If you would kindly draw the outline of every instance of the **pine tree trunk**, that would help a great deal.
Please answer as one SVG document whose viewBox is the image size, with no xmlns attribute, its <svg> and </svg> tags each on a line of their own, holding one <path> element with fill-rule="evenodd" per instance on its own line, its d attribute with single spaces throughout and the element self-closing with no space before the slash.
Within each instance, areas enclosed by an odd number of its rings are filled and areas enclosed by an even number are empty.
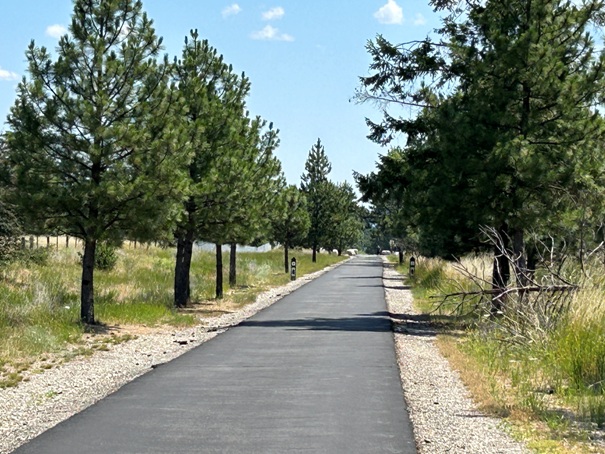
<svg viewBox="0 0 605 454">
<path fill-rule="evenodd" d="M 286 274 L 290 273 L 289 272 L 289 253 L 288 246 L 287 242 L 285 243 L 284 244 L 284 269 Z"/>
<path fill-rule="evenodd" d="M 398 254 L 399 256 L 399 264 L 402 265 L 403 265 L 403 252 L 402 248 L 399 248 Z"/>
<path fill-rule="evenodd" d="M 527 248 L 527 274 L 532 277 L 535 275 L 536 270 L 539 257 L 538 251 L 536 247 L 533 245 Z"/>
<path fill-rule="evenodd" d="M 66 248 L 69 248 L 69 237 L 67 234 L 66 239 Z"/>
<path fill-rule="evenodd" d="M 176 307 L 186 307 L 190 302 L 190 273 L 193 245 L 193 231 L 187 231 L 177 239 L 177 250 L 175 270 L 174 295 L 174 302 Z"/>
<path fill-rule="evenodd" d="M 231 243 L 230 248 L 230 259 L 229 280 L 229 284 L 230 288 L 234 288 L 237 284 L 237 280 L 236 259 L 237 247 L 236 243 Z"/>
<path fill-rule="evenodd" d="M 217 299 L 223 299 L 223 275 L 222 252 L 222 244 L 216 243 L 216 280 L 215 295 Z"/>
<path fill-rule="evenodd" d="M 82 261 L 81 301 L 81 321 L 87 324 L 95 324 L 94 311 L 94 265 L 97 240 L 89 238 L 85 240 L 84 255 Z"/>
<path fill-rule="evenodd" d="M 312 262 L 315 263 L 316 263 L 317 245 L 315 244 L 313 244 L 312 251 Z"/>
</svg>

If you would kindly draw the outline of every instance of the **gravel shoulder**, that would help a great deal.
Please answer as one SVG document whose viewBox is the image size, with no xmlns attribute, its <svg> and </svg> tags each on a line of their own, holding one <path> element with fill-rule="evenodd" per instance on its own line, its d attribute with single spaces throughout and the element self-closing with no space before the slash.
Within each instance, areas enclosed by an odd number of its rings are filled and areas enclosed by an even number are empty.
<svg viewBox="0 0 605 454">
<path fill-rule="evenodd" d="M 259 295 L 254 303 L 246 306 L 240 310 L 213 318 L 205 319 L 199 326 L 140 335 L 134 339 L 117 345 L 109 345 L 109 351 L 98 351 L 88 357 L 80 357 L 42 373 L 28 376 L 28 380 L 13 388 L 0 389 L 0 454 L 6 454 L 43 432 L 107 396 L 137 377 L 207 341 L 276 302 L 284 296 L 347 261 L 343 261 L 317 272 L 309 274 L 283 286 L 271 289 Z"/>
<path fill-rule="evenodd" d="M 420 318 L 414 308 L 411 290 L 403 284 L 402 276 L 393 269 L 384 257 L 383 279 L 387 304 L 393 321 L 396 350 L 404 394 L 413 426 L 417 447 L 419 453 L 527 453 L 531 452 L 522 444 L 512 439 L 507 433 L 502 421 L 496 418 L 486 416 L 478 410 L 456 372 L 451 369 L 448 362 L 440 353 L 435 343 L 437 333 Z"/>
</svg>

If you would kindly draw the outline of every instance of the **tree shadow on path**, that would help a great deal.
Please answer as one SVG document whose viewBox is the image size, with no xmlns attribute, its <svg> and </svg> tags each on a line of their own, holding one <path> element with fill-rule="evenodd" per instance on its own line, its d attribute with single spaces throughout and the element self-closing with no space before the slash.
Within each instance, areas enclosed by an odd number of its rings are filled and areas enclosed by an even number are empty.
<svg viewBox="0 0 605 454">
<path fill-rule="evenodd" d="M 240 323 L 240 327 L 262 327 L 277 328 L 289 330 L 332 331 L 361 332 L 402 332 L 423 337 L 428 336 L 434 336 L 439 333 L 439 328 L 432 323 L 431 317 L 424 315 L 400 314 L 392 314 L 386 311 L 373 312 L 375 313 L 361 314 L 350 317 L 333 318 L 311 317 L 302 319 L 270 320 L 261 321 L 247 320 Z"/>
<path fill-rule="evenodd" d="M 256 321 L 250 320 L 244 321 L 238 326 L 247 327 L 267 327 L 284 328 L 290 330 L 336 331 L 364 332 L 388 332 L 392 331 L 390 320 L 383 315 L 373 314 L 366 315 L 338 318 L 310 318 L 286 320 L 278 320 Z"/>
</svg>

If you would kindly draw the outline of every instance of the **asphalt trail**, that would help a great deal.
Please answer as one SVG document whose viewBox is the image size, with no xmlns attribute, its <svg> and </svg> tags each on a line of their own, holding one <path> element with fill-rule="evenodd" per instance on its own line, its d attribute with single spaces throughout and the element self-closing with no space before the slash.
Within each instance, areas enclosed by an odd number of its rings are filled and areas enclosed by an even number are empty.
<svg viewBox="0 0 605 454">
<path fill-rule="evenodd" d="M 47 454 L 148 453 L 415 453 L 414 441 L 402 394 L 390 324 L 386 311 L 382 281 L 382 261 L 377 257 L 358 257 L 306 285 L 238 326 L 124 386 L 120 390 L 36 438 L 14 452 Z"/>
</svg>

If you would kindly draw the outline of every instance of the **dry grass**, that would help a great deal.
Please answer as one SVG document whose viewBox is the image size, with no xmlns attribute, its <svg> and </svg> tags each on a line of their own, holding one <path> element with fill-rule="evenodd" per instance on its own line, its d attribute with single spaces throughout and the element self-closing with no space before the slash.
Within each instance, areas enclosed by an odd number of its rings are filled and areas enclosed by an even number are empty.
<svg viewBox="0 0 605 454">
<path fill-rule="evenodd" d="M 255 300 L 257 294 L 267 288 L 289 282 L 289 276 L 283 272 L 283 251 L 263 253 L 238 254 L 238 286 L 234 289 L 225 289 L 225 299 L 214 300 L 215 265 L 213 253 L 195 251 L 191 269 L 193 305 L 185 310 L 176 310 L 173 306 L 174 250 L 151 247 L 127 247 L 118 251 L 118 264 L 112 271 L 95 271 L 95 313 L 100 325 L 91 329 L 79 323 L 79 291 L 81 268 L 79 255 L 72 238 L 69 248 L 49 248 L 46 260 L 15 262 L 0 270 L 0 387 L 13 386 L 22 379 L 25 370 L 44 369 L 75 356 L 91 354 L 95 350 L 107 348 L 108 343 L 128 340 L 130 336 L 176 326 L 189 326 L 199 323 L 200 319 L 234 311 Z M 321 254 L 317 264 L 312 264 L 310 255 L 297 251 L 299 277 L 345 258 Z M 228 274 L 228 259 L 226 254 L 223 259 L 225 279 Z M 41 356 L 52 360 L 39 362 Z"/>
<path fill-rule="evenodd" d="M 542 453 L 605 452 L 605 431 L 595 426 L 605 427 L 605 399 L 603 395 L 605 381 L 605 278 L 592 278 L 583 283 L 585 287 L 573 297 L 569 312 L 553 330 L 547 333 L 540 344 L 514 345 L 508 343 L 495 324 L 483 324 L 481 317 L 476 318 L 464 335 L 450 336 L 447 331 L 456 324 L 444 325 L 446 329 L 437 339 L 440 350 L 458 372 L 477 403 L 487 413 L 507 418 L 514 428 L 517 436 L 526 440 L 531 448 Z M 433 311 L 438 300 L 429 298 L 435 295 L 469 288 L 469 281 L 465 282 L 453 264 L 434 259 L 425 260 L 419 259 L 414 280 L 414 292 L 416 305 L 424 312 Z M 460 265 L 488 283 L 491 279 L 491 256 L 475 256 L 463 259 Z M 603 275 L 601 266 L 591 274 L 599 276 Z M 448 313 L 446 307 L 442 307 L 442 312 Z"/>
</svg>

